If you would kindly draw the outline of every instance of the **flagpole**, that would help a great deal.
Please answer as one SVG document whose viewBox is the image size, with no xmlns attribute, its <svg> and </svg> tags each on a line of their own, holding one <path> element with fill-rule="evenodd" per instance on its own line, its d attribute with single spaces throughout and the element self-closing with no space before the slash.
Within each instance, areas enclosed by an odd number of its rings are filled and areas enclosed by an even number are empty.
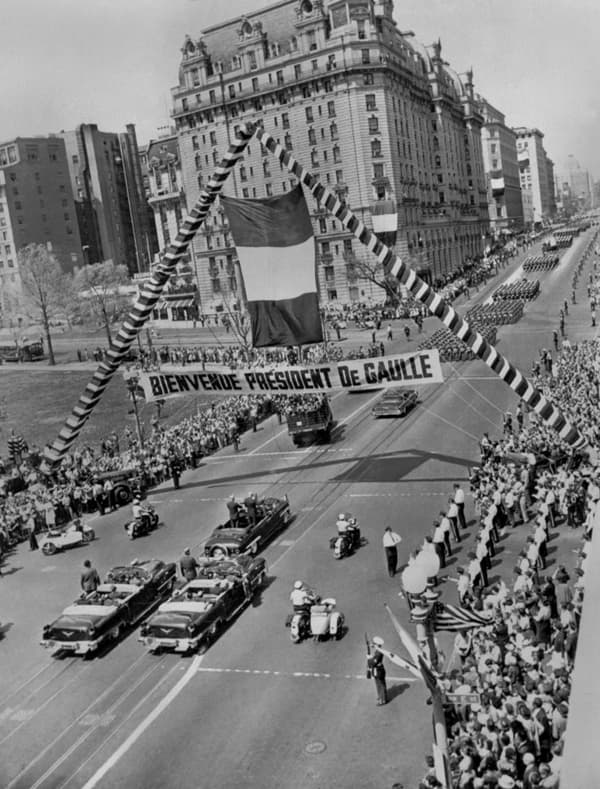
<svg viewBox="0 0 600 789">
<path fill-rule="evenodd" d="M 254 125 L 242 124 L 237 132 L 237 136 L 210 177 L 206 186 L 201 192 L 196 203 L 182 223 L 175 238 L 166 251 L 162 261 L 155 267 L 149 280 L 145 282 L 136 301 L 121 326 L 102 362 L 98 367 L 54 442 L 45 448 L 44 455 L 49 464 L 56 464 L 62 459 L 81 431 L 140 330 L 149 318 L 177 264 L 186 253 L 190 244 L 237 162 L 243 154 L 255 130 Z"/>
<path fill-rule="evenodd" d="M 377 257 L 381 265 L 400 281 L 417 300 L 426 305 L 430 312 L 441 320 L 451 332 L 461 340 L 480 358 L 532 409 L 538 414 L 545 423 L 557 431 L 562 440 L 573 447 L 581 447 L 587 442 L 575 426 L 568 422 L 559 409 L 553 404 L 514 366 L 476 330 L 472 327 L 447 303 L 388 247 L 329 189 L 307 170 L 279 143 L 268 133 L 258 126 L 255 133 L 260 142 L 303 184 L 312 192 L 316 200 L 321 203 L 366 247 Z"/>
</svg>

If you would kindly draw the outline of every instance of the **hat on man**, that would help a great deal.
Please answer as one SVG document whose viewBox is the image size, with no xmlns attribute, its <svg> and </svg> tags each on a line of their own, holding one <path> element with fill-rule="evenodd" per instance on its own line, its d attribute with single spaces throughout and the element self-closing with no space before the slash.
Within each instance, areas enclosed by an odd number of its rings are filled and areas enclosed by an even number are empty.
<svg viewBox="0 0 600 789">
<path fill-rule="evenodd" d="M 190 548 L 188 547 L 187 546 L 184 550 L 184 554 L 186 555 L 190 555 Z"/>
<path fill-rule="evenodd" d="M 372 643 L 376 646 L 383 646 L 384 644 L 384 640 L 380 637 L 375 636 L 374 638 L 373 636 Z"/>
</svg>

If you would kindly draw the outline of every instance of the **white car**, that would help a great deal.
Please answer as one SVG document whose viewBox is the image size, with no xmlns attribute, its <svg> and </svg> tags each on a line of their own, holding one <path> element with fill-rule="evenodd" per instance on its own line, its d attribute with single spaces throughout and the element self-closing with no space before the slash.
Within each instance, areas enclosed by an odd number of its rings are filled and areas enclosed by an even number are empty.
<svg viewBox="0 0 600 789">
<path fill-rule="evenodd" d="M 70 524 L 65 528 L 59 529 L 54 529 L 47 532 L 38 540 L 39 549 L 46 555 L 52 555 L 61 550 L 92 541 L 95 537 L 95 533 L 93 529 L 84 524 L 78 524 L 74 522 Z"/>
</svg>

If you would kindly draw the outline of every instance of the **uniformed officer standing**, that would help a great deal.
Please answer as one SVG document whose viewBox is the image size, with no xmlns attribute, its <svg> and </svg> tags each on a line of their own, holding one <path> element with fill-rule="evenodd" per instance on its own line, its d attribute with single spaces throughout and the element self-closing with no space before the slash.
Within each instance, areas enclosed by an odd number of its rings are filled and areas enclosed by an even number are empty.
<svg viewBox="0 0 600 789">
<path fill-rule="evenodd" d="M 385 705 L 387 702 L 386 671 L 383 663 L 384 657 L 379 648 L 383 646 L 384 642 L 382 638 L 375 636 L 372 640 L 373 652 L 367 656 L 367 669 L 368 675 L 372 676 L 374 680 L 377 694 L 377 706 Z"/>
<path fill-rule="evenodd" d="M 254 526 L 257 521 L 257 497 L 255 493 L 249 493 L 247 497 L 244 500 L 244 505 L 246 509 L 248 520 L 249 525 Z"/>
<path fill-rule="evenodd" d="M 227 502 L 227 507 L 229 514 L 229 519 L 232 526 L 236 528 L 239 517 L 239 511 L 240 507 L 236 500 L 233 494 Z"/>
<path fill-rule="evenodd" d="M 197 577 L 198 562 L 196 560 L 191 554 L 190 548 L 185 548 L 184 553 L 180 561 L 180 568 L 182 576 L 184 577 L 186 581 L 191 581 Z"/>
</svg>

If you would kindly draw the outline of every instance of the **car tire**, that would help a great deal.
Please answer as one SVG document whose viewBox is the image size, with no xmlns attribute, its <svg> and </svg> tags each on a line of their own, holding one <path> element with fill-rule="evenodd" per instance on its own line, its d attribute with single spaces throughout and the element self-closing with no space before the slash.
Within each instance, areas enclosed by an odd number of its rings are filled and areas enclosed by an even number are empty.
<svg viewBox="0 0 600 789">
<path fill-rule="evenodd" d="M 130 488 L 124 485 L 116 486 L 113 492 L 115 504 L 119 507 L 125 506 L 132 500 L 132 496 Z"/>
<path fill-rule="evenodd" d="M 41 549 L 43 554 L 48 556 L 53 555 L 58 551 L 57 546 L 51 542 L 47 542 L 43 544 Z"/>
</svg>

